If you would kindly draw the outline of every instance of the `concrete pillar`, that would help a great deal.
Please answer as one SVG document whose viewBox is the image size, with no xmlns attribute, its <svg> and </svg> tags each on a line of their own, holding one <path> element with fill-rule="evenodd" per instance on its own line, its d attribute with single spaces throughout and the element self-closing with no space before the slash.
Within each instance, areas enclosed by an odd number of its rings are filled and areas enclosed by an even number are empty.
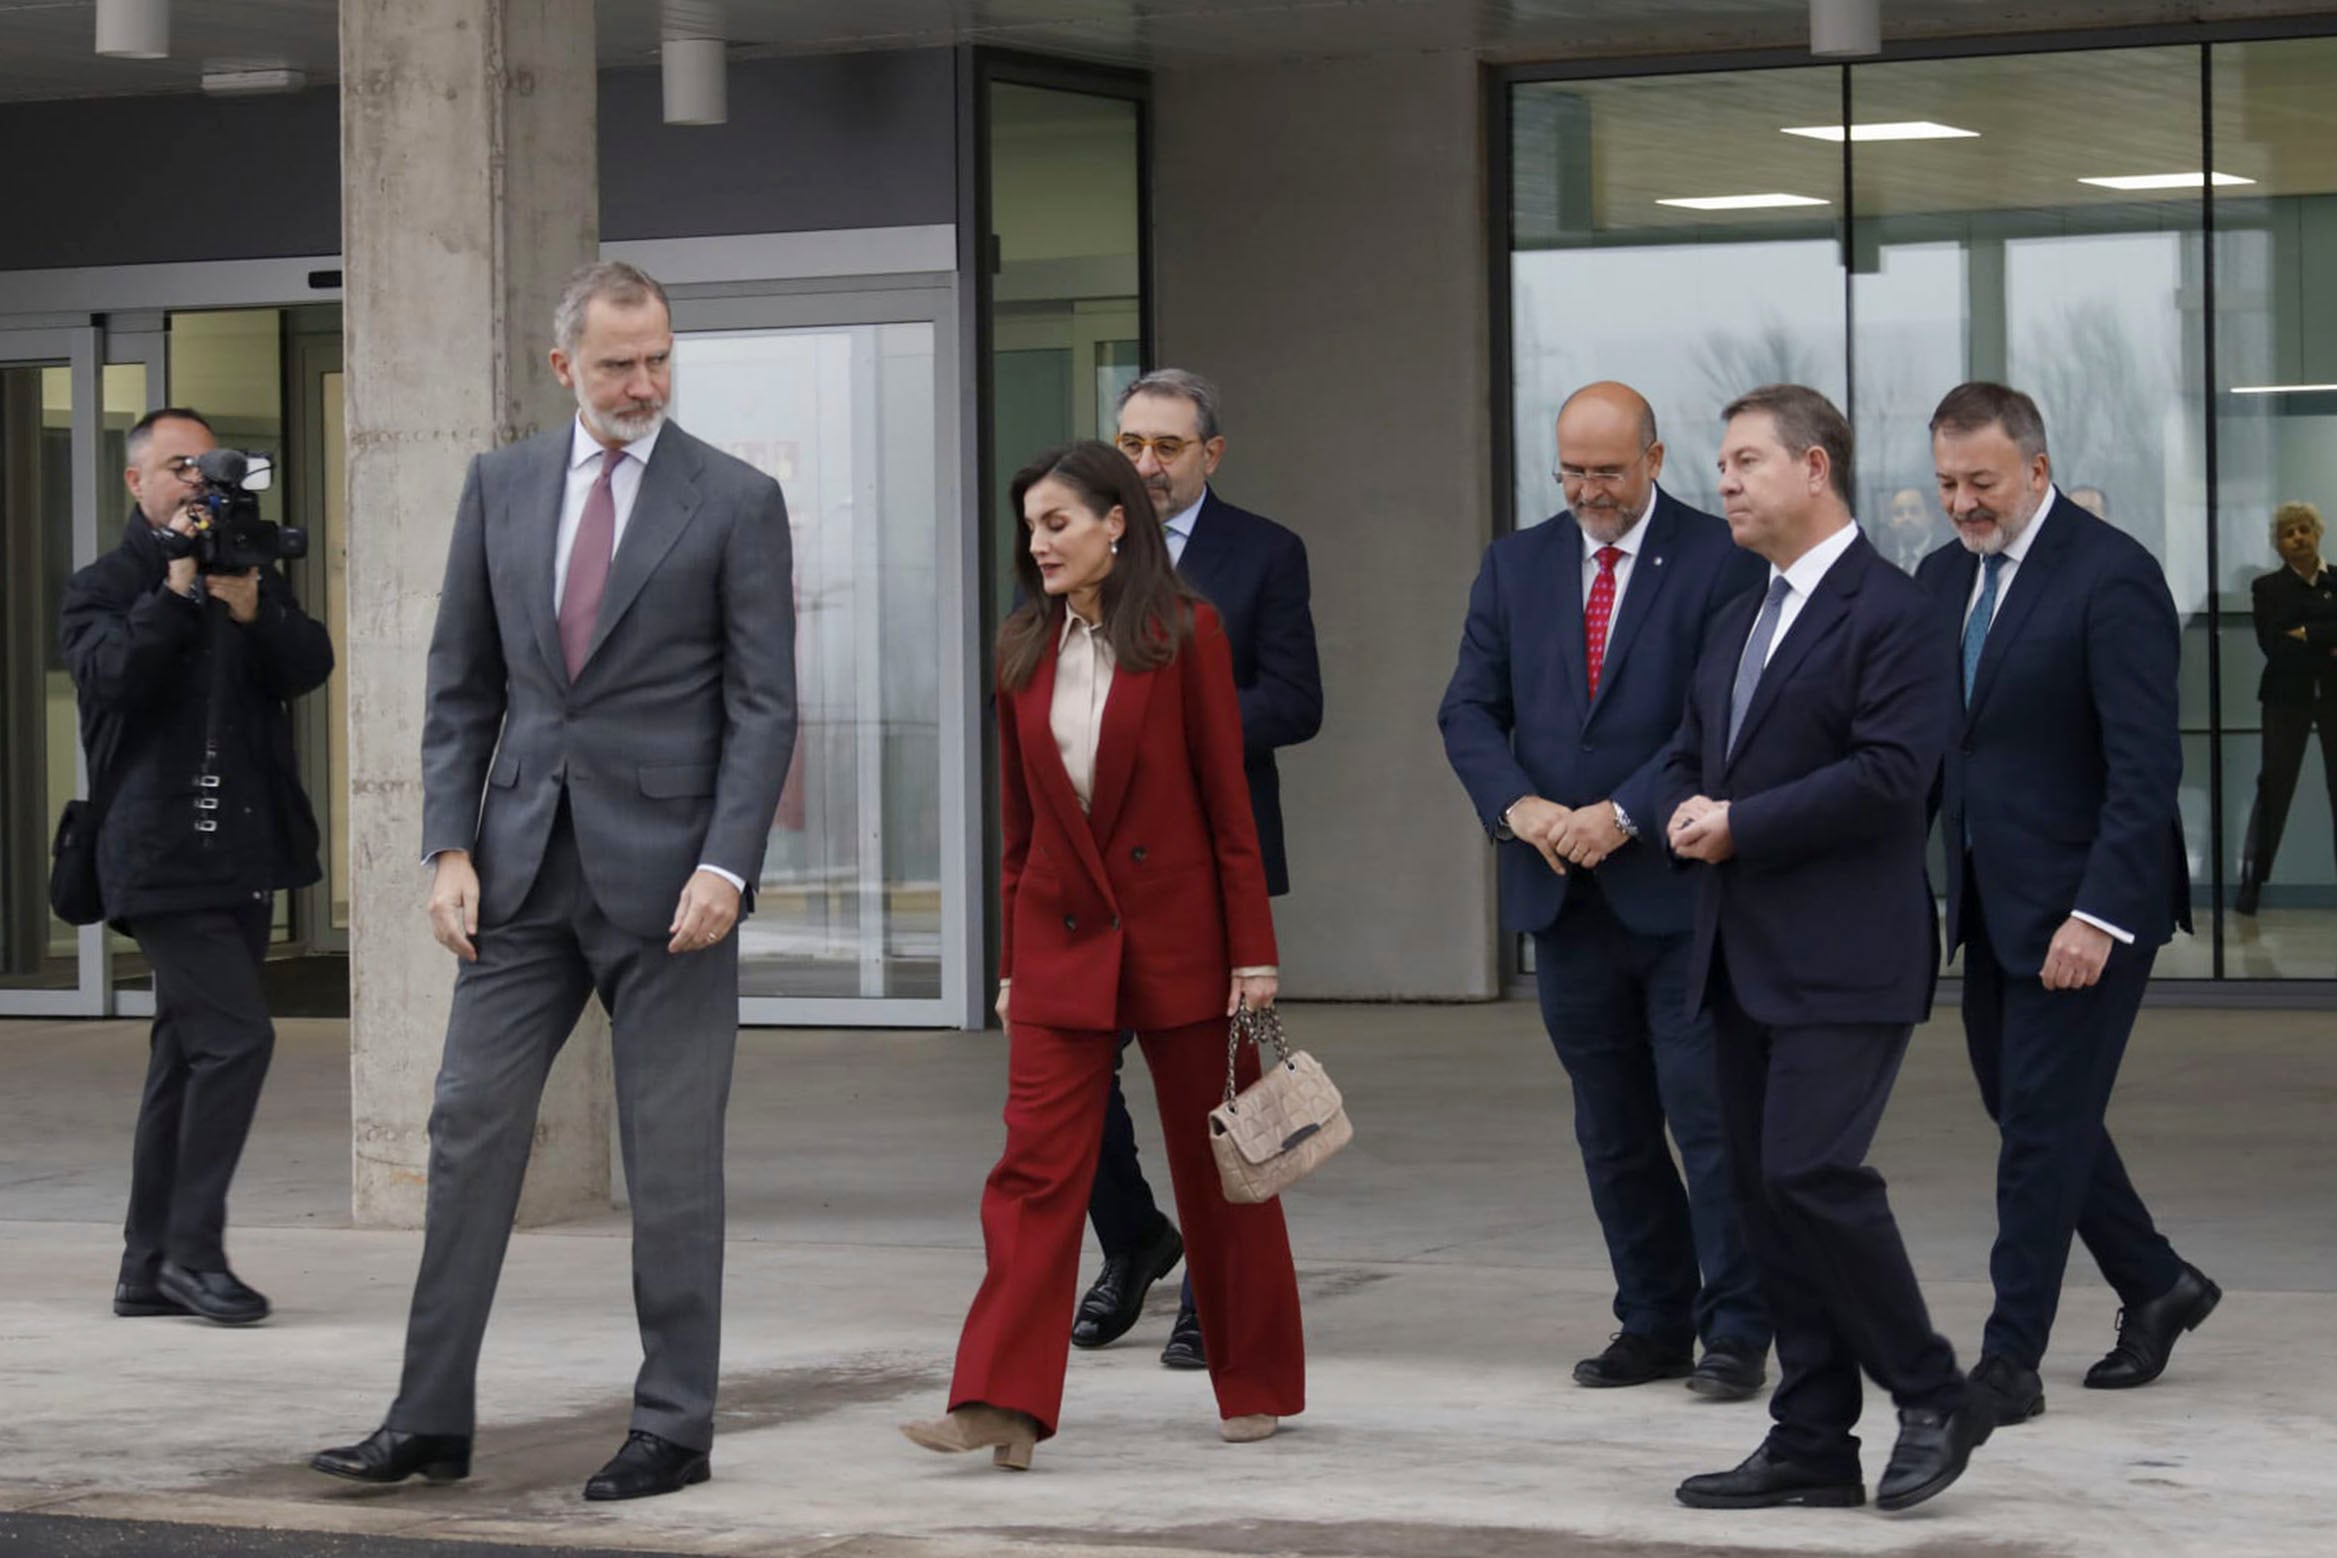
<svg viewBox="0 0 2337 1558">
<path fill-rule="evenodd" d="M 592 9 L 566 0 L 341 0 L 349 609 L 341 673 L 348 678 L 354 1216 L 360 1226 L 418 1226 L 423 1218 L 427 1121 L 456 963 L 428 934 L 420 843 L 419 751 L 425 660 L 457 497 L 470 455 L 565 421 L 573 404 L 549 372 L 550 317 L 563 276 L 597 254 L 596 74 Z M 556 1066 L 537 1125 L 521 1218 L 541 1221 L 609 1205 L 609 1083 L 605 1024 L 594 1009 Z"/>
<path fill-rule="evenodd" d="M 1491 436 L 1480 71 L 1470 55 L 1452 53 L 1168 70 L 1155 76 L 1155 252 L 1160 361 L 1210 375 L 1224 390 L 1228 451 L 1218 484 L 1227 498 L 1291 525 L 1308 542 L 1327 708 L 1319 737 L 1280 756 L 1293 892 L 1275 906 L 1286 990 L 1308 998 L 1482 998 L 1497 993 L 1491 850 L 1444 758 L 1434 713 L 1454 661 L 1467 593 L 1491 530 Z"/>
</svg>

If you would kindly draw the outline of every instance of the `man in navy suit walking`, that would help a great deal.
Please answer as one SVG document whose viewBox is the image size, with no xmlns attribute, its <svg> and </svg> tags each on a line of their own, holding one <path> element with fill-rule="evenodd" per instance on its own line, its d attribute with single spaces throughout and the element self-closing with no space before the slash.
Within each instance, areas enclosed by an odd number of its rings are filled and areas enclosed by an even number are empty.
<svg viewBox="0 0 2337 1558">
<path fill-rule="evenodd" d="M 1295 532 L 1221 500 L 1208 485 L 1224 454 L 1217 389 L 1206 379 L 1182 370 L 1161 368 L 1136 379 L 1121 393 L 1117 443 L 1144 479 L 1179 574 L 1216 607 L 1232 648 L 1245 748 L 1244 764 L 1270 897 L 1289 892 L 1275 750 L 1310 740 L 1320 728 L 1323 703 L 1305 546 Z M 1180 1234 L 1159 1209 L 1139 1166 L 1133 1125 L 1115 1072 L 1089 1211 L 1106 1263 L 1078 1306 L 1072 1341 L 1083 1349 L 1108 1345 L 1133 1327 L 1150 1286 L 1177 1266 L 1182 1254 Z M 1174 1369 L 1206 1368 L 1204 1345 L 1188 1282 L 1161 1362 Z"/>
<path fill-rule="evenodd" d="M 1993 1423 L 1971 1398 L 1950 1346 L 1933 1328 L 1878 1174 L 1865 1160 L 1915 1023 L 1928 1015 L 1937 969 L 1937 929 L 1924 864 L 1930 794 L 1955 721 L 1955 660 L 1917 586 L 1862 538 L 1849 513 L 1850 427 L 1826 397 L 1800 385 L 1768 385 L 1727 407 L 1719 489 L 1736 542 L 1769 562 L 1767 589 L 1732 604 L 1715 624 L 1660 784 L 1667 841 L 1677 859 L 1703 863 L 1688 987 L 1712 1017 L 1730 1171 L 1776 1333 L 1779 1374 L 1767 1440 L 1736 1469 L 1687 1478 L 1677 1496 L 1693 1508 L 1863 1504 L 1858 1438 L 1863 1370 L 1891 1393 L 1901 1432 L 1876 1493 L 1881 1508 L 1906 1509 L 1955 1482 Z"/>
<path fill-rule="evenodd" d="M 1575 1365 L 1579 1385 L 1614 1388 L 1683 1377 L 1700 1395 L 1742 1400 L 1764 1384 L 1769 1327 L 1731 1197 L 1716 1094 L 1711 1022 L 1688 1001 L 1687 970 L 1696 882 L 1671 867 L 1662 846 L 1655 784 L 1715 611 L 1760 584 L 1760 561 L 1735 547 L 1722 520 L 1683 505 L 1658 487 L 1664 453 L 1650 405 L 1627 385 L 1597 382 L 1571 395 L 1557 417 L 1558 474 L 1570 507 L 1551 520 L 1494 542 L 1473 588 L 1457 665 L 1438 714 L 1448 758 L 1497 844 L 1503 927 L 1535 936 L 1536 978 L 1546 1027 L 1573 1086 L 1575 1132 L 1616 1281 L 1614 1312 L 1623 1327 L 1603 1353 Z M 1685 1190 L 1664 1137 L 1667 1121 L 1688 1173 Z"/>
<path fill-rule="evenodd" d="M 2176 1255 L 2137 1195 L 2103 1120 L 2157 949 L 2190 923 L 2188 870 L 2176 800 L 2182 762 L 2178 716 L 2179 620 L 2160 566 L 2140 544 L 2055 490 L 2041 415 L 2025 393 L 1980 381 L 1950 391 L 1931 421 L 1939 493 L 1959 539 L 1931 553 L 1918 570 L 1941 634 L 1961 641 L 1960 737 L 1948 750 L 1940 799 L 1948 868 L 1948 945 L 1963 947 L 1966 1042 L 1986 1106 L 2000 1130 L 1993 1308 L 1971 1383 L 2000 1426 L 2035 1417 L 2045 1409 L 2039 1369 L 2057 1307 L 2073 1232 L 2086 1244 L 2123 1305 L 2116 1347 L 2084 1377 L 2088 1388 L 2138 1387 L 2162 1373 L 2177 1336 L 2204 1321 L 2221 1296 L 2215 1284 Z"/>
</svg>

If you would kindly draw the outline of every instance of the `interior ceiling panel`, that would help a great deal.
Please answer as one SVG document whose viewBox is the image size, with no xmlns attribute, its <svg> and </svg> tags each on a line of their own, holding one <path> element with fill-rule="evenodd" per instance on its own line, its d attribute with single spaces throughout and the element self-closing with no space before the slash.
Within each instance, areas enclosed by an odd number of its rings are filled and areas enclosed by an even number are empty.
<svg viewBox="0 0 2337 1558">
<path fill-rule="evenodd" d="M 1224 62 L 1462 50 L 1496 62 L 1796 45 L 1806 41 L 1807 0 L 727 0 L 727 31 L 743 57 L 986 44 L 1103 63 L 1169 69 Z M 0 0 L 0 101 L 196 91 L 207 64 L 288 65 L 320 84 L 337 77 L 337 0 L 172 0 L 173 58 L 152 62 L 101 59 L 92 52 L 95 0 Z M 1905 39 L 2033 30 L 2268 18 L 2331 12 L 2331 0 L 1926 0 L 1884 0 L 1886 36 Z M 657 0 L 593 0 L 603 64 L 650 64 L 658 42 Z"/>
</svg>

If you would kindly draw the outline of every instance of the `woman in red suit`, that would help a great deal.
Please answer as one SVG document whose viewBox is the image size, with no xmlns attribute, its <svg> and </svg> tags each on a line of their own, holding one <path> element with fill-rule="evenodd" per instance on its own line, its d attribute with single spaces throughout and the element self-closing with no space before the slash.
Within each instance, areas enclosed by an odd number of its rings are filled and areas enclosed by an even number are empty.
<svg viewBox="0 0 2337 1558">
<path fill-rule="evenodd" d="M 1006 1149 L 985 1183 L 981 1214 L 988 1265 L 961 1337 L 947 1416 L 903 1426 L 912 1441 L 943 1452 L 993 1448 L 998 1466 L 1027 1470 L 1034 1444 L 1056 1432 L 1075 1305 L 1081 1240 L 1119 1034 L 1136 1032 L 1153 1077 L 1224 1439 L 1261 1440 L 1303 1407 L 1303 1344 L 1294 1271 L 1279 1202 L 1236 1206 L 1223 1197 L 1208 1142 L 1207 1114 L 1223 1098 L 1227 1020 L 1240 1005 L 1271 1005 L 1277 990 L 1275 941 L 1244 772 L 1241 728 L 1229 646 L 1216 614 L 1176 577 L 1153 505 L 1131 463 L 1110 445 L 1087 441 L 1042 457 L 1016 475 L 1011 495 L 1029 536 L 1015 563 L 1024 601 L 998 635 L 1003 937 L 997 1010 L 1010 1035 Z M 1244 1045 L 1242 1083 L 1256 1077 L 1255 1053 Z"/>
</svg>

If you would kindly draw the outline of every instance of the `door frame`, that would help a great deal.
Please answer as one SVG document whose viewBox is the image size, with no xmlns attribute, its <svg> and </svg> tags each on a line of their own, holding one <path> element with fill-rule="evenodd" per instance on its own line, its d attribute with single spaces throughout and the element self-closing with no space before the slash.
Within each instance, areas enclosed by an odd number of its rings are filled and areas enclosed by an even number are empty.
<svg viewBox="0 0 2337 1558">
<path fill-rule="evenodd" d="M 931 327 L 934 350 L 934 463 L 938 542 L 936 568 L 939 710 L 937 790 L 940 814 L 941 964 L 939 994 L 933 998 L 741 996 L 741 1026 L 900 1027 L 978 1029 L 985 1023 L 987 980 L 982 967 L 980 779 L 976 766 L 981 749 L 978 532 L 971 513 L 960 404 L 972 392 L 960 344 L 958 278 L 946 271 L 905 274 L 669 287 L 676 334 L 923 323 Z"/>
</svg>

